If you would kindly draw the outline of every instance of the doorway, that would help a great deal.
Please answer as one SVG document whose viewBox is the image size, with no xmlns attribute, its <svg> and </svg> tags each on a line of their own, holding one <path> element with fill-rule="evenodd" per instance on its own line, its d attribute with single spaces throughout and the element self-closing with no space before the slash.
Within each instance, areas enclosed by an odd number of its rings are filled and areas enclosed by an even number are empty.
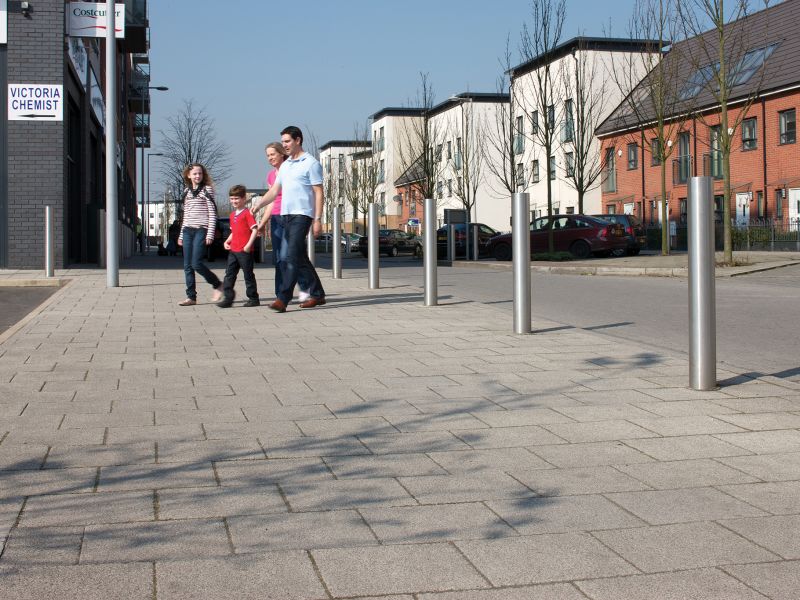
<svg viewBox="0 0 800 600">
<path fill-rule="evenodd" d="M 752 192 L 736 193 L 736 211 L 735 222 L 737 226 L 748 226 L 750 219 L 750 205 L 752 198 Z"/>
</svg>

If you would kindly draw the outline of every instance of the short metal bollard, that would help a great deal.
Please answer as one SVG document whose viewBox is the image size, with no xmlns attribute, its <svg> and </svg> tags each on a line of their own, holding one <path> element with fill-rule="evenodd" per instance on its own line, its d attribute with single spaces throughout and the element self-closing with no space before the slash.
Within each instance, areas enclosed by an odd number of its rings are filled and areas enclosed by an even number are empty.
<svg viewBox="0 0 800 600">
<path fill-rule="evenodd" d="M 690 387 L 695 390 L 711 390 L 717 388 L 716 373 L 716 316 L 715 279 L 713 183 L 711 177 L 692 177 L 689 184 L 688 195 L 688 226 L 689 326 L 689 353 Z"/>
<path fill-rule="evenodd" d="M 48 205 L 45 208 L 45 276 L 49 278 L 54 277 L 54 265 L 55 259 L 53 215 L 52 206 Z"/>
<path fill-rule="evenodd" d="M 378 205 L 375 203 L 368 203 L 368 228 L 367 232 L 368 238 L 368 277 L 370 289 L 379 289 L 379 240 L 378 217 Z"/>
<path fill-rule="evenodd" d="M 336 205 L 333 209 L 333 221 L 332 242 L 333 246 L 332 251 L 332 279 L 342 279 L 342 256 L 341 233 L 341 207 Z"/>
<path fill-rule="evenodd" d="M 424 247 L 423 251 L 424 263 L 424 306 L 438 306 L 437 244 L 436 213 L 435 199 L 430 198 L 424 199 Z"/>
<path fill-rule="evenodd" d="M 480 237 L 479 233 L 480 231 L 480 225 L 476 223 L 470 224 L 472 236 L 472 261 L 479 261 Z"/>
<path fill-rule="evenodd" d="M 529 193 L 514 193 L 512 197 L 512 230 L 513 284 L 514 298 L 513 302 L 514 324 L 514 334 L 531 334 L 531 314 L 530 217 L 530 206 Z"/>
<path fill-rule="evenodd" d="M 306 240 L 307 244 L 307 254 L 310 262 L 312 266 L 315 266 L 315 239 L 313 231 L 313 220 L 312 222 L 312 228 L 309 229 Z"/>
<path fill-rule="evenodd" d="M 452 263 L 456 260 L 456 228 L 454 224 L 447 224 L 447 260 Z"/>
</svg>

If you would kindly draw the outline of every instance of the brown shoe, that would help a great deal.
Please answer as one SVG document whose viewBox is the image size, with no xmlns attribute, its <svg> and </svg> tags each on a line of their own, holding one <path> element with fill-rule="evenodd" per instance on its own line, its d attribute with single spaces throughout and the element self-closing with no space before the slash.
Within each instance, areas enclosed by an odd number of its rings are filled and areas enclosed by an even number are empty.
<svg viewBox="0 0 800 600">
<path fill-rule="evenodd" d="M 286 312 L 286 304 L 279 299 L 274 300 L 269 306 L 269 308 L 279 313 L 283 313 Z"/>
<path fill-rule="evenodd" d="M 305 301 L 299 304 L 299 308 L 312 308 L 316 306 L 320 306 L 326 304 L 325 296 L 320 297 L 312 297 Z"/>
<path fill-rule="evenodd" d="M 193 306 L 197 304 L 196 300 L 190 299 L 191 298 L 186 298 L 186 299 L 178 303 L 179 306 Z"/>
</svg>

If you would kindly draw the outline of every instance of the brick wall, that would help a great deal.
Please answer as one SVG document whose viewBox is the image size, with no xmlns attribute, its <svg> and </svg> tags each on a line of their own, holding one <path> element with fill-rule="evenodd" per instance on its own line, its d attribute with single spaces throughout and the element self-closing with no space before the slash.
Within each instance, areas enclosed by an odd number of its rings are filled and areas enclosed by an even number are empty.
<svg viewBox="0 0 800 600">
<path fill-rule="evenodd" d="M 64 220 L 65 193 L 64 186 L 64 122 L 12 121 L 8 123 L 8 268 L 44 268 L 44 206 L 50 203 L 54 208 L 56 265 L 63 266 L 65 225 Z M 9 6 L 8 23 L 8 83 L 64 84 L 64 0 L 36 0 L 29 19 Z"/>
</svg>

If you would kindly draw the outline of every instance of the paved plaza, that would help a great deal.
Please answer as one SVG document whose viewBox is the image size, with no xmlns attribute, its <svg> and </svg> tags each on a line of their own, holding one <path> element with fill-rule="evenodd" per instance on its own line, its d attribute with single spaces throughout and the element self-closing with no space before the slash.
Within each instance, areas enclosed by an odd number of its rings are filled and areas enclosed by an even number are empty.
<svg viewBox="0 0 800 600">
<path fill-rule="evenodd" d="M 686 357 L 615 340 L 597 333 L 537 320 L 534 335 L 513 335 L 510 304 L 469 302 L 448 287 L 439 307 L 423 307 L 420 284 L 387 279 L 381 290 L 368 290 L 364 271 L 347 270 L 341 281 L 322 270 L 328 305 L 274 315 L 268 308 L 177 307 L 185 292 L 177 261 L 151 259 L 122 264 L 119 288 L 107 289 L 105 271 L 62 272 L 72 280 L 0 341 L 0 598 L 196 599 L 573 600 L 703 599 L 797 599 L 800 589 L 800 384 L 777 377 L 752 378 L 721 369 L 719 391 L 691 392 Z M 271 269 L 257 268 L 262 299 L 270 299 Z"/>
</svg>

